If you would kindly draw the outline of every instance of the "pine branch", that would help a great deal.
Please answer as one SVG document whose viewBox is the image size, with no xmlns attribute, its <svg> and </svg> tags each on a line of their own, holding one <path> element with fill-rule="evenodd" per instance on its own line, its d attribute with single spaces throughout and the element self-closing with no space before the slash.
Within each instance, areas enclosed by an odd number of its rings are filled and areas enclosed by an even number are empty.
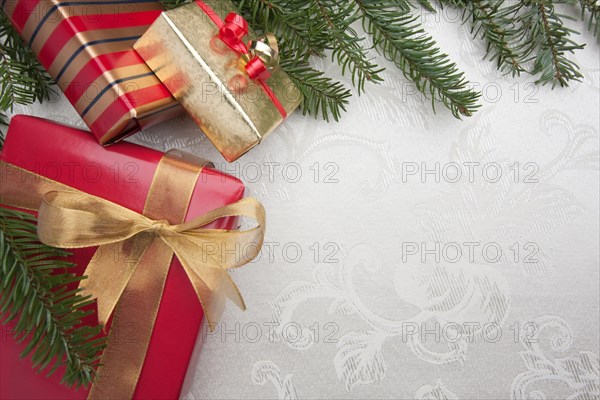
<svg viewBox="0 0 600 400">
<path fill-rule="evenodd" d="M 328 37 L 326 33 L 326 23 L 321 19 L 315 19 L 314 15 L 318 12 L 311 3 L 304 0 L 233 0 L 239 10 L 250 18 L 251 24 L 256 31 L 274 33 L 281 45 L 287 49 L 289 55 L 306 61 L 312 55 L 322 56 L 328 44 Z"/>
<path fill-rule="evenodd" d="M 309 18 L 311 13 L 317 13 L 316 3 L 308 3 L 303 0 L 237 0 L 238 9 L 249 18 L 250 25 L 258 32 L 268 32 L 275 33 L 280 43 L 280 64 L 303 94 L 304 98 L 301 108 L 304 115 L 308 114 L 316 117 L 320 115 L 328 122 L 331 115 L 334 120 L 338 121 L 348 102 L 351 92 L 345 88 L 342 84 L 327 77 L 321 72 L 310 67 L 307 61 L 310 55 L 322 55 L 329 42 L 326 26 L 326 21 L 322 18 L 317 21 L 313 18 Z M 297 10 L 292 12 L 284 10 Z"/>
<path fill-rule="evenodd" d="M 316 117 L 320 114 L 327 122 L 331 115 L 337 122 L 341 116 L 341 111 L 345 111 L 351 92 L 345 88 L 342 84 L 324 76 L 322 72 L 311 68 L 307 61 L 284 58 L 281 64 L 282 68 L 286 71 L 294 83 L 304 95 L 304 101 L 302 106 L 303 114 L 308 114 Z"/>
<path fill-rule="evenodd" d="M 461 115 L 469 116 L 477 110 L 480 94 L 469 88 L 469 84 L 464 75 L 436 46 L 434 41 L 420 26 L 417 16 L 393 6 L 388 2 L 379 0 L 354 0 L 363 14 L 363 25 L 368 32 L 373 35 L 375 46 L 390 60 L 396 63 L 406 77 L 412 80 L 420 91 L 431 98 L 434 109 L 436 100 L 441 102 L 452 111 L 453 115 L 459 119 Z"/>
<path fill-rule="evenodd" d="M 342 75 L 349 71 L 352 76 L 352 83 L 358 90 L 359 94 L 364 91 L 365 82 L 369 81 L 377 83 L 383 80 L 379 75 L 384 69 L 379 67 L 369 59 L 364 48 L 360 44 L 365 38 L 359 38 L 356 32 L 350 26 L 358 20 L 358 15 L 354 6 L 352 3 L 342 4 L 338 1 L 334 0 L 311 0 L 322 18 L 326 22 L 330 41 L 328 48 L 332 49 L 332 60 L 335 60 L 342 68 Z"/>
<path fill-rule="evenodd" d="M 49 369 L 48 375 L 54 373 L 56 369 L 64 365 L 66 369 L 62 381 L 65 385 L 77 387 L 90 384 L 99 361 L 99 355 L 105 344 L 105 338 L 99 337 L 100 327 L 92 327 L 81 324 L 82 319 L 94 311 L 86 310 L 92 301 L 79 295 L 77 290 L 71 290 L 72 286 L 82 279 L 68 272 L 74 265 L 64 260 L 70 253 L 46 246 L 38 242 L 37 236 L 36 219 L 27 213 L 0 208 L 0 258 L 2 262 L 0 268 L 0 318 L 3 324 L 16 321 L 12 334 L 18 342 L 30 340 L 21 357 L 30 355 L 35 369 L 39 372 Z"/>
<path fill-rule="evenodd" d="M 0 111 L 7 111 L 12 110 L 14 104 L 27 104 L 48 99 L 53 90 L 50 86 L 54 83 L 41 66 L 32 51 L 27 47 L 11 24 L 4 11 L 0 10 Z"/>
<path fill-rule="evenodd" d="M 487 48 L 485 58 L 489 57 L 491 61 L 495 60 L 498 70 L 509 72 L 513 77 L 525 71 L 522 56 L 515 50 L 519 40 L 519 30 L 515 23 L 518 8 L 510 7 L 504 7 L 505 0 L 442 0 L 442 4 L 450 4 L 463 10 L 463 21 L 470 21 L 472 27 L 471 31 L 474 37 L 480 36 L 487 42 Z"/>
<path fill-rule="evenodd" d="M 573 18 L 556 12 L 552 0 L 521 0 L 521 4 L 526 11 L 519 15 L 518 20 L 525 32 L 525 41 L 521 48 L 525 57 L 537 51 L 531 73 L 540 75 L 536 83 L 546 84 L 551 83 L 553 88 L 557 83 L 564 87 L 572 80 L 580 81 L 584 77 L 579 71 L 578 65 L 567 57 L 565 53 L 571 53 L 584 47 L 571 39 L 571 35 L 575 35 L 579 32 L 567 27 L 563 20 L 573 20 Z"/>
</svg>

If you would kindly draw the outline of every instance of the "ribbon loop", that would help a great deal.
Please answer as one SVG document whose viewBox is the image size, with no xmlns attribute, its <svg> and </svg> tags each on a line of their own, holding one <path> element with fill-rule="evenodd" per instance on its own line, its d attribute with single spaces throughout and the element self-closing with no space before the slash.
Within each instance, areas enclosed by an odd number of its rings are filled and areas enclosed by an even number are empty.
<svg viewBox="0 0 600 400">
<path fill-rule="evenodd" d="M 249 52 L 242 39 L 248 34 L 248 23 L 242 16 L 235 13 L 229 13 L 225 19 L 224 24 L 220 27 L 219 34 L 222 41 L 226 43 L 229 47 L 238 52 L 244 54 Z"/>
<path fill-rule="evenodd" d="M 264 62 L 258 57 L 254 57 L 246 64 L 245 68 L 248 75 L 252 80 L 267 80 L 271 76 L 271 72 L 267 68 Z"/>
<path fill-rule="evenodd" d="M 265 36 L 259 39 L 250 41 L 249 46 L 249 52 L 254 56 L 259 58 L 266 64 L 268 68 L 272 69 L 276 67 L 279 63 L 279 50 L 276 38 L 273 34 L 267 33 Z"/>
<path fill-rule="evenodd" d="M 82 192 L 60 191 L 51 191 L 42 195 L 42 202 L 39 208 L 38 236 L 41 242 L 53 247 L 68 248 L 80 248 L 105 245 L 123 241 L 152 228 L 152 221 L 140 214 L 100 198 Z M 106 206 L 110 203 L 117 207 Z"/>
<path fill-rule="evenodd" d="M 254 79 L 265 81 L 269 79 L 273 70 L 275 69 L 279 61 L 278 44 L 273 34 L 267 34 L 266 36 L 258 40 L 252 40 L 249 44 L 249 53 L 252 58 L 245 67 L 248 74 L 251 79 L 256 80 Z"/>
</svg>

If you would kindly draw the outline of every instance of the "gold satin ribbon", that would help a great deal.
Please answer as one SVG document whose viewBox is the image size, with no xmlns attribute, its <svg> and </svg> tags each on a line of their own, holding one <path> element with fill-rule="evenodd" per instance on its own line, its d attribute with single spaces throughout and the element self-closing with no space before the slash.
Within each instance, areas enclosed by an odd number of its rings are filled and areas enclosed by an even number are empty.
<svg viewBox="0 0 600 400">
<path fill-rule="evenodd" d="M 0 203 L 16 207 L 38 210 L 38 234 L 41 242 L 54 247 L 68 248 L 99 247 L 86 269 L 82 294 L 97 298 L 99 321 L 104 325 L 112 315 L 113 319 L 107 343 L 88 399 L 129 398 L 133 396 L 141 371 L 154 325 L 168 271 L 174 254 L 178 257 L 191 282 L 202 305 L 210 329 L 213 330 L 224 309 L 227 297 L 244 310 L 246 306 L 238 289 L 226 270 L 244 265 L 257 256 L 264 240 L 265 220 L 264 208 L 256 199 L 246 198 L 235 203 L 211 211 L 188 222 L 183 222 L 198 178 L 203 165 L 166 154 L 158 165 L 142 215 L 106 200 L 80 191 L 5 162 L 0 162 Z M 253 218 L 257 223 L 256 227 L 244 231 L 203 228 L 222 217 L 243 216 Z M 126 341 L 116 339 L 118 327 L 135 324 L 134 336 Z"/>
</svg>

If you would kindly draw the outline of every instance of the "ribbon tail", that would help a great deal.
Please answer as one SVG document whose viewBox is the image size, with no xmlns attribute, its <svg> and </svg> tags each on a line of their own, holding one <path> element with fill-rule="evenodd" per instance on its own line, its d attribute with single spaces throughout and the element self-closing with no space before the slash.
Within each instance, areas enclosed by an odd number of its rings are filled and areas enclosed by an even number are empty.
<svg viewBox="0 0 600 400">
<path fill-rule="evenodd" d="M 206 274 L 202 274 L 202 279 L 190 266 L 186 266 L 183 262 L 182 264 L 193 286 L 206 317 L 209 330 L 213 333 L 225 309 L 227 297 L 233 301 L 241 310 L 246 310 L 246 306 L 239 290 L 225 271 L 221 270 L 220 272 L 209 274 L 210 278 Z"/>
<path fill-rule="evenodd" d="M 191 282 L 204 311 L 209 327 L 212 332 L 215 328 L 217 323 L 224 311 L 226 301 L 227 297 L 243 310 L 247 308 L 238 288 L 226 271 L 213 256 L 207 254 L 203 251 L 197 251 L 201 248 L 190 242 L 183 235 L 174 235 L 164 239 L 174 251 L 179 259 Z"/>
<path fill-rule="evenodd" d="M 115 399 L 129 399 L 133 398 L 138 380 L 144 363 L 162 296 L 163 291 L 173 254 L 172 250 L 162 240 L 154 240 L 142 256 L 140 268 L 136 268 L 117 305 L 108 338 L 108 344 L 102 355 L 96 377 L 89 394 L 88 399 L 92 400 Z"/>
<path fill-rule="evenodd" d="M 124 241 L 100 246 L 89 263 L 84 273 L 87 279 L 80 281 L 79 286 L 82 290 L 81 295 L 97 299 L 97 313 L 99 323 L 105 326 L 110 318 L 120 298 L 144 253 L 154 238 L 151 233 L 142 233 Z"/>
</svg>

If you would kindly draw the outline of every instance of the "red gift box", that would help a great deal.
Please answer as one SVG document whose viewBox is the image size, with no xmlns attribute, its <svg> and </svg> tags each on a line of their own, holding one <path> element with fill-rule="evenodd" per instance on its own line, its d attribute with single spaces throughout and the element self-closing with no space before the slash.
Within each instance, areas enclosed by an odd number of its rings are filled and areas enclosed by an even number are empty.
<svg viewBox="0 0 600 400">
<path fill-rule="evenodd" d="M 176 101 L 133 49 L 133 44 L 146 30 L 161 13 L 162 7 L 159 2 L 152 0 L 104 0 L 65 2 L 58 0 L 3 0 L 1 6 L 24 41 L 34 52 L 43 66 L 56 81 L 58 85 L 97 138 L 100 143 L 109 144 L 141 129 L 172 118 L 180 114 L 182 110 Z"/>
<path fill-rule="evenodd" d="M 141 213 L 155 172 L 163 153 L 125 142 L 106 148 L 99 146 L 87 132 L 29 116 L 14 116 L 11 122 L 0 161 L 6 162 Z M 146 357 L 134 397 L 141 399 L 171 399 L 178 398 L 203 317 L 203 312 L 195 292 L 179 260 L 173 257 Z M 48 378 L 33 371 L 29 359 L 19 360 L 18 354 L 24 349 L 25 344 L 16 344 L 4 325 L 0 347 L 0 399 L 84 399 L 87 395 L 88 389 L 73 390 L 59 384 L 61 371 Z M 205 166 L 196 184 L 185 220 L 188 221 L 213 209 L 236 202 L 243 197 L 245 189 L 240 180 Z M 94 253 L 93 249 L 73 249 L 77 273 L 81 274 Z M 227 217 L 213 222 L 210 227 L 233 230 L 237 224 L 237 217 Z"/>
</svg>

